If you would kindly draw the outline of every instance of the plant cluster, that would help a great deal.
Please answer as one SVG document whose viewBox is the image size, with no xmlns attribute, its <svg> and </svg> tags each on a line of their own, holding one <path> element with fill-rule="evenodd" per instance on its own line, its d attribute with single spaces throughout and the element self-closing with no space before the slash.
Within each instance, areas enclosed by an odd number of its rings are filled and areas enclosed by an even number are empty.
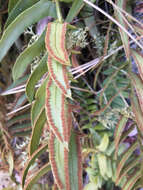
<svg viewBox="0 0 143 190">
<path fill-rule="evenodd" d="M 128 190 L 138 190 L 143 187 L 142 181 L 143 175 L 142 158 L 143 150 L 142 146 L 143 134 L 143 58 L 142 31 L 143 25 L 141 21 L 142 1 L 118 0 L 114 1 L 110 0 L 27 0 L 12 0 L 8 1 L 0 0 L 1 7 L 0 12 L 0 89 L 1 94 L 0 99 L 0 171 L 9 175 L 7 185 L 3 185 L 1 189 L 26 190 L 36 189 L 61 190 L 101 190 L 106 189 L 115 190 L 119 189 Z"/>
</svg>

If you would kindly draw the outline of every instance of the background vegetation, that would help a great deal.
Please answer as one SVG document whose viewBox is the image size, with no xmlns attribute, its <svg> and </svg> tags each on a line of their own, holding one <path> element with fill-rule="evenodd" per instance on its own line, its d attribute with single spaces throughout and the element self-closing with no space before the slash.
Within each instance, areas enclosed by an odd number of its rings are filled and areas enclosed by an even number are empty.
<svg viewBox="0 0 143 190">
<path fill-rule="evenodd" d="M 143 48 L 142 41 L 143 30 L 142 19 L 142 1 L 128 0 L 59 0 L 52 1 L 48 0 L 0 0 L 0 124 L 0 189 L 14 190 L 25 189 L 41 189 L 90 190 L 138 190 L 142 188 L 143 170 L 142 162 L 143 150 L 142 146 L 143 130 L 143 59 L 142 52 Z M 68 141 L 65 140 L 63 128 L 58 137 L 59 124 L 64 121 L 68 123 Z M 57 129 L 54 129 L 49 116 L 51 110 L 53 121 Z M 68 52 L 68 57 L 66 61 L 61 57 Z M 65 73 L 62 75 L 61 67 L 65 69 Z M 67 112 L 62 116 L 64 108 Z M 71 88 L 66 88 L 67 82 Z M 63 60 L 65 66 L 61 65 Z M 63 188 L 59 186 L 62 182 Z M 50 68 L 50 58 L 52 63 Z M 60 140 L 59 136 L 64 140 Z"/>
</svg>

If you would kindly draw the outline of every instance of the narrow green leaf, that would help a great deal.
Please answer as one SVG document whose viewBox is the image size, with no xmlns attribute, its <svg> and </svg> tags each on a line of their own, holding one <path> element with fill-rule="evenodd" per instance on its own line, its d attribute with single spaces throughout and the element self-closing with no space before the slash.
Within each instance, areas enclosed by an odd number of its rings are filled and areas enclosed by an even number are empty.
<svg viewBox="0 0 143 190">
<path fill-rule="evenodd" d="M 18 108 L 26 103 L 27 99 L 25 94 L 21 95 L 17 101 L 15 106 L 14 106 L 13 110 Z"/>
<path fill-rule="evenodd" d="M 123 186 L 123 190 L 131 190 L 137 181 L 140 179 L 141 175 L 140 170 L 139 171 L 135 171 L 133 175 L 128 179 L 126 184 Z"/>
<path fill-rule="evenodd" d="M 12 23 L 17 16 L 25 10 L 33 5 L 39 1 L 40 0 L 25 0 L 23 4 L 23 0 L 18 0 L 20 1 L 14 0 L 10 0 L 9 3 L 9 8 L 10 10 L 8 11 L 12 10 L 9 15 L 5 25 L 5 27 L 6 29 L 8 25 Z"/>
<path fill-rule="evenodd" d="M 45 109 L 43 108 L 39 114 L 36 121 L 35 121 L 32 131 L 31 139 L 30 141 L 29 154 L 32 155 L 37 149 L 39 145 L 40 138 L 42 134 L 43 128 L 46 122 L 46 120 Z"/>
<path fill-rule="evenodd" d="M 59 140 L 60 141 L 64 143 L 66 147 L 68 144 L 68 139 L 66 139 L 67 134 L 68 132 L 67 128 L 68 128 L 66 119 L 65 118 L 67 115 L 67 109 L 65 108 L 67 104 L 64 94 L 62 94 L 61 90 L 58 88 L 52 80 L 50 77 L 48 84 L 47 82 L 46 97 L 46 102 L 45 106 L 47 118 L 48 123 L 50 128 Z"/>
<path fill-rule="evenodd" d="M 133 73 L 130 73 L 131 79 L 134 87 L 135 87 L 139 102 L 141 110 L 142 110 L 142 114 L 143 112 L 143 82 L 139 76 Z"/>
<path fill-rule="evenodd" d="M 84 5 L 83 0 L 74 0 L 74 1 L 71 8 L 70 9 L 68 14 L 65 20 L 65 21 L 69 23 L 72 22 L 72 21 L 78 14 Z"/>
<path fill-rule="evenodd" d="M 139 104 L 138 99 L 134 91 L 133 90 L 130 97 L 132 109 L 134 114 L 135 114 L 135 118 L 137 123 L 137 125 L 141 133 L 143 133 L 143 122 L 142 111 Z"/>
<path fill-rule="evenodd" d="M 117 168 L 116 179 L 117 179 L 120 174 L 121 171 L 125 164 L 125 163 L 133 152 L 137 149 L 139 145 L 138 142 L 136 142 L 132 144 L 130 148 L 126 150 L 122 157 L 120 162 L 119 163 Z"/>
<path fill-rule="evenodd" d="M 69 171 L 70 185 L 71 189 L 77 190 L 81 190 L 83 189 L 82 184 L 83 186 L 82 181 L 82 164 L 81 149 L 80 140 L 78 136 L 72 131 L 71 134 L 70 142 L 69 147 Z"/>
<path fill-rule="evenodd" d="M 31 120 L 30 119 L 30 114 L 29 113 L 25 113 L 27 114 L 18 115 L 9 120 L 8 121 L 7 123 L 8 127 L 18 122 L 19 123 L 23 121 Z"/>
<path fill-rule="evenodd" d="M 67 23 L 49 22 L 51 23 L 48 23 L 46 35 L 45 40 L 46 48 L 50 57 L 51 57 L 60 63 L 64 65 L 70 65 L 70 62 L 68 52 L 66 49 L 66 44 L 65 46 L 66 40 L 66 35 L 67 27 Z"/>
<path fill-rule="evenodd" d="M 35 41 L 32 45 L 28 47 L 24 50 L 17 59 L 15 64 L 14 65 L 12 72 L 13 77 L 14 81 L 15 81 L 22 76 L 22 75 L 25 71 L 29 63 L 30 64 L 34 58 L 35 57 L 39 55 L 40 55 L 40 54 L 45 48 L 44 40 L 45 36 L 45 30 L 38 39 L 38 40 Z"/>
<path fill-rule="evenodd" d="M 58 185 L 59 189 L 67 189 L 82 190 L 82 170 L 81 163 L 82 165 L 81 158 L 81 152 L 79 140 L 75 133 L 72 133 L 69 146 L 69 152 L 65 149 L 64 148 L 63 143 L 59 142 L 57 138 L 55 138 L 54 134 L 51 134 L 50 140 L 49 143 L 49 154 L 52 170 L 53 174 L 55 178 L 56 184 Z"/>
<path fill-rule="evenodd" d="M 116 185 L 119 185 L 121 181 L 122 181 L 125 176 L 126 178 L 127 173 L 133 168 L 140 164 L 140 159 L 142 158 L 138 157 L 134 159 L 133 160 L 133 161 L 128 164 L 128 165 L 123 168 L 123 170 L 120 175 L 116 180 Z"/>
<path fill-rule="evenodd" d="M 16 132 L 12 135 L 15 137 L 24 137 L 30 135 L 32 130 L 31 129 L 24 131 L 20 132 Z"/>
<path fill-rule="evenodd" d="M 103 178 L 106 178 L 106 173 L 108 172 L 107 169 L 107 159 L 105 155 L 101 153 L 98 153 L 97 156 L 97 158 L 99 166 L 100 172 Z"/>
<path fill-rule="evenodd" d="M 62 93 L 66 96 L 67 96 L 71 98 L 71 92 L 68 79 L 67 74 L 67 70 L 65 66 L 60 64 L 60 63 L 56 61 L 49 56 L 48 59 L 48 67 L 49 73 L 51 77 L 57 86 L 57 87 L 61 89 Z"/>
<path fill-rule="evenodd" d="M 31 190 L 33 185 L 45 174 L 49 172 L 51 169 L 49 162 L 48 164 L 44 165 L 39 171 L 34 174 L 34 176 L 30 179 L 29 179 L 24 188 L 24 190 Z"/>
<path fill-rule="evenodd" d="M 143 80 L 143 63 L 142 65 L 143 61 L 143 57 L 142 54 L 134 50 L 131 51 L 131 52 L 136 64 L 138 68 L 139 73 L 142 80 Z"/>
<path fill-rule="evenodd" d="M 31 123 L 30 122 L 28 123 L 18 124 L 12 125 L 14 126 L 9 127 L 10 132 L 13 133 L 15 132 L 27 130 L 29 128 L 31 128 Z"/>
<path fill-rule="evenodd" d="M 124 116 L 121 116 L 121 117 L 117 125 L 115 130 L 114 137 L 115 141 L 114 139 L 115 142 L 116 154 L 118 153 L 118 149 L 121 137 L 124 129 L 128 120 L 128 118 Z"/>
<path fill-rule="evenodd" d="M 37 118 L 37 117 L 41 111 L 41 110 L 45 104 L 46 91 L 46 87 L 48 79 L 48 76 L 43 82 L 39 88 L 38 89 L 35 96 L 35 101 L 33 105 L 32 104 L 31 116 L 31 120 L 33 126 L 35 122 L 35 121 Z"/>
<path fill-rule="evenodd" d="M 8 6 L 8 13 L 10 13 L 13 8 L 14 8 L 18 1 L 21 1 L 19 0 L 10 0 Z"/>
<path fill-rule="evenodd" d="M 109 138 L 107 134 L 104 134 L 103 139 L 102 137 L 100 145 L 96 146 L 96 148 L 100 151 L 104 152 L 107 148 L 109 144 Z"/>
<path fill-rule="evenodd" d="M 14 42 L 27 27 L 35 23 L 41 19 L 47 16 L 50 16 L 55 18 L 56 16 L 55 4 L 50 1 L 45 0 L 41 0 L 41 1 L 37 3 L 31 7 L 27 9 L 23 12 L 8 26 L 3 35 L 0 41 L 0 62 L 6 54 L 7 52 Z M 37 13 L 39 14 L 34 14 Z"/>
<path fill-rule="evenodd" d="M 36 159 L 43 153 L 48 149 L 48 144 L 44 144 L 44 145 L 40 147 L 37 151 L 35 151 L 29 159 L 24 169 L 24 171 L 22 177 L 22 185 L 24 188 L 25 181 L 29 168 L 34 164 Z"/>
<path fill-rule="evenodd" d="M 41 78 L 44 74 L 45 73 L 48 71 L 46 62 L 47 60 L 47 53 L 46 53 L 41 60 L 36 68 L 32 73 L 27 82 L 26 87 L 26 94 L 28 98 L 29 101 L 32 102 L 34 97 L 35 91 L 35 86 L 37 83 Z"/>
<path fill-rule="evenodd" d="M 130 51 L 129 38 L 127 34 L 120 28 L 119 27 L 120 34 L 122 41 L 125 51 L 127 59 L 128 60 L 130 60 Z M 121 13 L 116 10 L 115 11 L 115 15 L 117 20 L 122 26 L 128 30 L 127 24 L 125 22 L 123 18 L 124 16 L 125 15 Z M 121 9 L 126 10 L 126 6 L 127 0 L 116 0 L 116 5 L 121 8 Z"/>
</svg>

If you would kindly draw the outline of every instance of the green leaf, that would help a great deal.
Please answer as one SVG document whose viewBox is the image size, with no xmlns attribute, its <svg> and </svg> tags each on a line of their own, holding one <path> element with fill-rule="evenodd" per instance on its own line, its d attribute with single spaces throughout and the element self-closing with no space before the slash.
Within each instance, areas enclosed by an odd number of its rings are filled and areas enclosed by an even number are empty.
<svg viewBox="0 0 143 190">
<path fill-rule="evenodd" d="M 133 161 L 131 161 L 128 165 L 123 168 L 123 170 L 120 175 L 116 180 L 116 185 L 119 185 L 123 179 L 124 178 L 126 177 L 128 172 L 133 168 L 140 164 L 140 157 L 136 157 L 138 158 L 133 159 Z"/>
<path fill-rule="evenodd" d="M 132 110 L 135 116 L 135 119 L 137 123 L 137 125 L 141 133 L 143 133 L 143 122 L 142 111 L 139 104 L 138 99 L 135 92 L 133 90 L 130 97 L 131 102 Z"/>
<path fill-rule="evenodd" d="M 34 174 L 34 176 L 30 179 L 29 179 L 24 188 L 24 190 L 31 190 L 33 185 L 45 174 L 49 172 L 51 169 L 49 162 L 48 164 L 44 165 L 39 171 Z"/>
<path fill-rule="evenodd" d="M 56 184 L 58 185 L 59 189 L 69 189 L 69 185 L 71 188 L 71 189 L 78 190 L 82 189 L 82 180 L 81 153 L 79 140 L 76 139 L 78 138 L 75 133 L 72 133 L 69 146 L 69 152 L 65 149 L 64 148 L 63 143 L 62 143 L 56 138 L 55 138 L 54 134 L 51 134 L 50 140 L 49 143 L 49 154 L 52 170 L 53 174 L 55 178 Z"/>
<path fill-rule="evenodd" d="M 121 117 L 116 127 L 114 135 L 115 142 L 116 154 L 118 153 L 118 149 L 121 137 L 124 129 L 128 120 L 128 118 L 124 116 L 121 116 Z"/>
<path fill-rule="evenodd" d="M 29 64 L 30 64 L 35 57 L 40 55 L 40 54 L 45 48 L 44 40 L 45 36 L 45 32 L 43 32 L 41 36 L 30 46 L 24 50 L 17 59 L 15 64 L 14 65 L 12 72 L 13 77 L 14 81 L 15 81 L 20 78 L 25 71 L 28 65 Z"/>
<path fill-rule="evenodd" d="M 60 63 L 64 65 L 70 65 L 70 63 L 68 51 L 67 51 L 65 46 L 66 40 L 67 25 L 69 25 L 66 23 L 65 23 L 52 22 L 48 23 L 46 35 L 45 40 L 46 48 L 50 57 L 54 59 Z"/>
<path fill-rule="evenodd" d="M 71 134 L 70 142 L 69 147 L 69 169 L 70 183 L 71 189 L 78 190 L 82 189 L 82 166 L 81 149 L 80 140 L 78 136 L 72 131 Z"/>
<path fill-rule="evenodd" d="M 46 120 L 45 109 L 43 108 L 39 114 L 36 121 L 35 122 L 33 127 L 32 132 L 30 143 L 29 154 L 32 155 L 37 149 L 39 145 L 40 138 L 42 134 L 43 128 L 46 122 Z"/>
<path fill-rule="evenodd" d="M 126 183 L 123 187 L 124 190 L 131 190 L 137 181 L 140 179 L 141 175 L 140 170 L 139 171 L 135 171 L 133 175 L 128 179 Z"/>
<path fill-rule="evenodd" d="M 129 38 L 127 34 L 120 28 L 119 27 L 120 34 L 122 41 L 125 51 L 127 59 L 128 60 L 130 60 L 130 51 Z M 120 11 L 119 13 L 115 8 L 115 15 L 117 20 L 122 26 L 128 30 L 127 24 L 125 22 L 123 18 L 124 17 L 124 13 L 123 15 Z M 124 0 L 119 0 L 121 1 L 116 1 L 116 5 L 120 8 L 124 10 L 126 10 L 126 2 L 128 1 Z"/>
<path fill-rule="evenodd" d="M 32 24 L 36 23 L 38 21 L 43 18 L 47 16 L 50 16 L 56 18 L 56 15 L 55 4 L 50 1 L 45 0 L 41 0 L 41 1 L 37 3 L 31 7 L 27 9 L 18 16 L 7 28 L 4 32 L 4 33 L 0 41 L 0 62 L 6 54 L 9 49 L 15 41 L 26 28 Z M 34 14 L 37 13 L 39 14 Z"/>
<path fill-rule="evenodd" d="M 15 18 L 25 10 L 33 5 L 39 1 L 40 0 L 24 0 L 24 3 L 23 0 L 18 0 L 20 1 L 14 0 L 10 0 L 9 3 L 9 9 L 13 11 L 9 12 L 9 15 L 5 25 L 5 27 L 6 29 L 8 25 L 12 23 L 12 20 L 13 22 Z"/>
<path fill-rule="evenodd" d="M 7 123 L 8 127 L 18 122 L 19 123 L 23 121 L 31 120 L 30 119 L 30 114 L 29 113 L 25 113 L 27 114 L 18 115 L 9 120 L 8 121 Z"/>
<path fill-rule="evenodd" d="M 24 105 L 27 100 L 26 95 L 24 94 L 22 95 L 21 95 L 17 101 L 15 106 L 14 106 L 13 110 L 18 108 L 23 105 Z"/>
<path fill-rule="evenodd" d="M 47 58 L 47 52 L 42 58 L 38 64 L 38 65 L 34 71 L 32 73 L 27 82 L 26 87 L 26 94 L 28 98 L 29 101 L 32 102 L 34 97 L 35 91 L 35 86 L 36 84 L 41 78 L 44 74 L 45 73 L 48 71 L 47 66 L 47 62 L 46 64 Z"/>
<path fill-rule="evenodd" d="M 23 131 L 29 128 L 31 128 L 31 123 L 29 122 L 30 123 L 16 124 L 14 125 L 9 128 L 10 132 L 12 133 L 20 131 Z"/>
<path fill-rule="evenodd" d="M 48 80 L 48 76 L 43 82 L 37 91 L 35 97 L 35 101 L 33 105 L 32 104 L 31 116 L 31 120 L 33 126 L 35 122 L 35 121 L 37 118 L 37 117 L 41 111 L 41 110 L 45 104 L 46 90 L 46 85 Z"/>
<path fill-rule="evenodd" d="M 40 147 L 37 151 L 35 151 L 28 161 L 24 169 L 24 171 L 22 177 L 22 185 L 24 188 L 25 181 L 29 168 L 34 164 L 36 159 L 43 153 L 48 149 L 48 144 L 44 144 L 44 145 Z"/>
<path fill-rule="evenodd" d="M 100 173 L 102 176 L 102 177 L 106 179 L 106 173 L 108 172 L 107 169 L 107 159 L 105 155 L 101 153 L 98 153 L 97 156 L 98 163 L 99 165 Z"/>
<path fill-rule="evenodd" d="M 12 135 L 15 137 L 24 137 L 30 135 L 32 130 L 31 129 L 24 131 L 20 132 L 16 132 Z"/>
<path fill-rule="evenodd" d="M 8 6 L 8 13 L 10 13 L 13 8 L 14 8 L 18 1 L 21 1 L 19 0 L 10 0 Z"/>
<path fill-rule="evenodd" d="M 107 148 L 109 144 L 109 138 L 107 134 L 105 133 L 101 141 L 100 145 L 96 146 L 96 148 L 100 151 L 104 152 Z"/>
<path fill-rule="evenodd" d="M 123 155 L 118 165 L 116 173 L 116 180 L 118 178 L 120 174 L 123 167 L 124 167 L 125 163 L 133 152 L 137 149 L 139 145 L 138 142 L 136 142 L 132 144 L 129 149 L 126 150 L 124 154 L 123 152 Z"/>
<path fill-rule="evenodd" d="M 55 84 L 52 80 L 51 78 L 50 78 L 47 84 L 46 93 L 46 101 L 45 106 L 47 118 L 47 120 L 49 124 L 50 129 L 51 129 L 58 139 L 60 141 L 64 143 L 67 148 L 68 143 L 68 139 L 64 138 L 68 135 L 68 126 L 67 126 L 68 124 L 65 118 L 66 118 L 67 114 L 67 107 L 66 109 L 67 104 L 65 96 L 61 92 L 61 91 Z"/>
<path fill-rule="evenodd" d="M 66 67 L 62 65 L 58 62 L 53 59 L 49 56 L 48 59 L 48 67 L 49 73 L 51 77 L 59 89 L 61 90 L 64 95 L 70 98 L 71 98 L 71 92 L 68 79 L 67 74 L 68 71 L 67 71 Z"/>
<path fill-rule="evenodd" d="M 143 113 L 143 82 L 139 76 L 133 73 L 130 73 L 131 79 L 134 86 L 135 87 L 139 102 L 140 106 L 140 107 Z"/>
<path fill-rule="evenodd" d="M 131 52 L 136 64 L 138 68 L 139 73 L 142 80 L 143 80 L 143 63 L 142 65 L 143 61 L 143 57 L 142 54 L 134 50 L 131 51 Z"/>
<path fill-rule="evenodd" d="M 73 4 L 72 2 L 72 7 L 71 7 L 67 16 L 65 20 L 65 21 L 69 23 L 72 22 L 72 21 L 78 14 L 84 5 L 83 0 L 74 0 Z"/>
</svg>

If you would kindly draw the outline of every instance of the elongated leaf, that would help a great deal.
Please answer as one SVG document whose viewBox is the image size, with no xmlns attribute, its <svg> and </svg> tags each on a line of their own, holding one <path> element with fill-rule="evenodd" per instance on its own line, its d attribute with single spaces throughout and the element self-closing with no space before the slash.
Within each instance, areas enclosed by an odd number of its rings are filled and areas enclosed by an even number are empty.
<svg viewBox="0 0 143 190">
<path fill-rule="evenodd" d="M 109 144 L 109 138 L 107 134 L 104 134 L 104 135 L 101 141 L 100 145 L 96 146 L 96 148 L 100 151 L 104 152 L 107 148 Z"/>
<path fill-rule="evenodd" d="M 62 143 L 58 141 L 57 137 L 56 139 L 53 133 L 51 133 L 51 135 L 49 143 L 49 151 L 50 161 L 52 169 L 53 174 L 57 185 L 58 185 L 59 189 L 67 189 L 82 190 L 82 177 L 81 154 L 80 143 L 78 137 L 73 133 L 72 132 L 69 148 L 70 146 L 69 152 L 65 149 Z"/>
<path fill-rule="evenodd" d="M 29 168 L 34 164 L 36 159 L 44 152 L 48 149 L 48 144 L 45 144 L 42 146 L 36 151 L 34 153 L 29 159 L 23 171 L 22 180 L 22 185 L 24 188 L 25 181 Z"/>
<path fill-rule="evenodd" d="M 12 21 L 21 13 L 25 10 L 30 7 L 34 4 L 38 2 L 40 0 L 25 0 L 23 4 L 23 1 L 21 0 L 17 1 L 19 2 L 15 1 L 15 2 L 12 0 L 10 0 L 9 7 L 11 4 L 11 7 L 14 7 L 10 13 L 6 22 L 5 27 L 6 29 L 8 25 L 11 24 Z M 17 4 L 14 3 L 18 2 L 17 3 Z"/>
<path fill-rule="evenodd" d="M 12 135 L 15 137 L 22 137 L 30 135 L 32 130 L 31 129 L 24 131 L 20 132 L 16 132 Z"/>
<path fill-rule="evenodd" d="M 47 53 L 46 53 L 41 60 L 36 68 L 32 73 L 28 80 L 26 87 L 26 94 L 28 98 L 29 101 L 32 102 L 34 97 L 35 91 L 35 86 L 40 79 L 43 75 L 43 74 L 47 72 L 47 63 L 46 65 L 47 57 Z"/>
<path fill-rule="evenodd" d="M 83 0 L 74 0 L 71 8 L 70 9 L 70 10 L 67 16 L 65 21 L 69 23 L 72 22 L 72 21 L 78 14 L 84 5 Z"/>
<path fill-rule="evenodd" d="M 13 110 L 18 108 L 26 103 L 27 99 L 25 94 L 21 95 L 17 101 L 15 106 L 14 106 Z"/>
<path fill-rule="evenodd" d="M 121 29 L 119 27 L 120 34 L 122 41 L 125 51 L 127 59 L 129 60 L 130 58 L 130 52 L 129 39 L 128 35 Z M 124 15 L 116 10 L 115 11 L 115 15 L 117 20 L 124 28 L 128 29 L 127 26 L 127 25 L 124 20 L 123 17 Z M 125 10 L 126 8 L 126 6 L 127 0 L 116 0 L 116 5 L 122 9 Z"/>
<path fill-rule="evenodd" d="M 42 134 L 43 128 L 46 122 L 46 120 L 45 109 L 43 108 L 39 114 L 36 121 L 35 121 L 32 131 L 31 139 L 30 141 L 29 154 L 32 155 L 37 149 L 39 145 L 40 138 Z"/>
<path fill-rule="evenodd" d="M 135 171 L 135 172 L 132 177 L 131 176 L 129 180 L 127 180 L 127 182 L 123 187 L 124 190 L 131 190 L 137 181 L 140 179 L 141 175 L 140 171 Z"/>
<path fill-rule="evenodd" d="M 117 156 L 118 149 L 121 137 L 124 129 L 128 120 L 128 118 L 124 116 L 121 116 L 121 117 L 116 127 L 114 137 L 115 141 L 116 155 Z"/>
<path fill-rule="evenodd" d="M 107 177 L 106 176 L 107 171 L 108 173 L 107 168 L 107 159 L 105 155 L 100 153 L 98 155 L 97 153 L 97 158 L 99 166 L 100 172 L 103 178 Z"/>
<path fill-rule="evenodd" d="M 17 124 L 10 127 L 9 129 L 11 132 L 12 133 L 20 131 L 24 131 L 30 128 L 31 128 L 31 123 L 29 122 L 30 123 Z"/>
<path fill-rule="evenodd" d="M 77 190 L 81 190 L 83 189 L 82 176 L 82 160 L 81 149 L 80 138 L 72 131 L 70 140 L 69 149 L 69 169 L 70 185 L 71 189 Z"/>
<path fill-rule="evenodd" d="M 63 23 L 52 22 L 54 23 L 48 23 L 46 35 L 45 42 L 46 46 L 49 56 L 50 56 L 57 61 L 62 64 L 66 65 L 70 65 L 70 62 L 68 53 L 65 47 L 66 38 L 67 24 L 68 23 L 61 24 Z"/>
<path fill-rule="evenodd" d="M 18 123 L 24 121 L 30 120 L 30 115 L 31 114 L 28 113 L 24 114 L 16 116 L 8 121 L 7 123 L 8 127 L 18 122 Z"/>
<path fill-rule="evenodd" d="M 143 114 L 143 82 L 140 77 L 133 73 L 129 74 L 131 75 L 131 77 L 134 87 L 135 87 L 139 102 L 142 112 Z"/>
<path fill-rule="evenodd" d="M 61 89 L 62 93 L 66 96 L 71 97 L 71 92 L 68 79 L 67 74 L 67 70 L 64 65 L 62 65 L 58 62 L 53 59 L 49 56 L 48 59 L 48 67 L 49 73 L 51 77 L 57 86 L 57 87 Z"/>
<path fill-rule="evenodd" d="M 8 13 L 12 12 L 11 11 L 15 6 L 19 0 L 10 0 L 8 6 Z"/>
<path fill-rule="evenodd" d="M 142 80 L 143 80 L 143 57 L 139 52 L 132 50 L 131 52 L 136 64 L 138 68 L 139 73 Z"/>
<path fill-rule="evenodd" d="M 130 148 L 126 150 L 126 151 L 123 155 L 121 160 L 118 165 L 117 169 L 116 178 L 117 179 L 120 174 L 120 173 L 122 169 L 125 164 L 125 163 L 128 159 L 131 154 L 136 150 L 134 149 L 137 149 L 139 145 L 138 142 L 136 142 L 132 144 Z"/>
<path fill-rule="evenodd" d="M 116 179 L 116 185 L 119 185 L 121 181 L 122 181 L 124 177 L 126 177 L 127 174 L 131 169 L 140 164 L 140 157 L 139 157 L 135 159 L 131 162 L 125 167 L 124 166 L 123 170 L 120 175 L 119 178 Z"/>
<path fill-rule="evenodd" d="M 49 125 L 50 128 L 58 139 L 65 144 L 66 148 L 68 145 L 68 137 L 67 139 L 68 133 L 68 124 L 66 120 L 67 112 L 66 106 L 67 104 L 65 97 L 61 92 L 59 88 L 55 85 L 51 78 L 50 77 L 48 84 L 47 83 L 46 96 L 46 106 L 45 104 L 47 118 Z"/>
<path fill-rule="evenodd" d="M 7 52 L 14 42 L 26 28 L 32 24 L 36 23 L 36 22 L 45 17 L 48 16 L 56 17 L 55 12 L 56 14 L 55 8 L 55 4 L 50 1 L 45 0 L 41 0 L 41 1 L 37 3 L 31 7 L 27 9 L 23 12 L 8 26 L 3 35 L 0 41 L 0 62 L 6 54 Z M 38 14 L 34 14 L 37 13 L 38 11 Z"/>
<path fill-rule="evenodd" d="M 49 172 L 51 168 L 49 164 L 49 163 L 45 165 L 39 170 L 39 171 L 34 174 L 34 176 L 30 179 L 29 179 L 24 188 L 24 190 L 31 190 L 32 187 L 40 178 L 41 177 L 45 174 Z"/>
<path fill-rule="evenodd" d="M 55 136 L 53 132 L 50 133 L 49 146 L 49 158 L 53 174 L 55 181 L 59 188 L 60 189 L 64 189 L 65 183 L 65 170 L 63 173 L 64 168 L 65 163 L 67 166 L 68 166 L 67 160 L 65 161 L 67 162 L 65 162 L 64 157 L 64 148 L 63 143 L 60 142 Z M 67 172 L 68 174 L 68 171 Z"/>
<path fill-rule="evenodd" d="M 30 47 L 26 48 L 23 53 L 21 53 L 19 57 L 17 59 L 15 64 L 14 65 L 12 72 L 13 77 L 14 81 L 21 77 L 22 75 L 25 71 L 29 63 L 30 64 L 34 58 L 35 57 L 39 55 L 44 49 L 45 47 L 44 40 L 45 36 L 45 32 L 44 31 L 37 41 L 33 43 Z"/>
<path fill-rule="evenodd" d="M 143 133 L 143 122 L 142 111 L 139 104 L 138 100 L 134 91 L 131 93 L 131 95 L 130 100 L 131 98 L 131 104 L 134 115 L 135 113 L 135 117 L 137 124 L 137 125 L 141 133 Z"/>
<path fill-rule="evenodd" d="M 33 105 L 32 104 L 31 117 L 32 125 L 34 125 L 34 123 L 37 117 L 41 111 L 41 110 L 44 106 L 45 105 L 46 89 L 46 85 L 48 81 L 48 76 L 43 82 L 37 91 L 35 97 L 35 101 Z"/>
</svg>

